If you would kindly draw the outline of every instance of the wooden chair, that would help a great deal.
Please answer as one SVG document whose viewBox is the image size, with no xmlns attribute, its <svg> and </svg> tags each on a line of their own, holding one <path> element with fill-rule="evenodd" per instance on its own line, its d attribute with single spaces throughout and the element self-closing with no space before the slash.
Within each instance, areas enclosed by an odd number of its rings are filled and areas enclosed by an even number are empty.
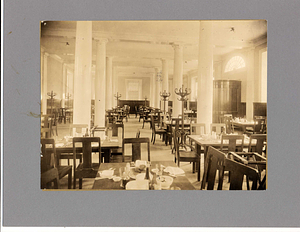
<svg viewBox="0 0 300 232">
<path fill-rule="evenodd" d="M 232 116 L 225 116 L 224 114 L 224 118 L 225 130 L 226 134 L 230 134 L 234 132 L 234 130 L 232 122 Z"/>
<path fill-rule="evenodd" d="M 65 176 L 68 175 L 68 188 L 71 189 L 72 177 L 72 166 L 61 166 L 59 163 L 59 158 L 56 154 L 55 144 L 54 139 L 41 139 L 41 152 L 42 156 L 41 165 L 41 172 L 42 174 L 52 168 L 57 168 L 58 174 L 59 179 L 61 179 Z"/>
<path fill-rule="evenodd" d="M 266 134 L 252 134 L 250 137 L 248 149 L 248 152 L 255 152 L 261 155 L 263 155 L 263 151 L 265 151 L 265 156 L 266 154 L 266 149 L 263 148 L 266 146 L 267 136 Z"/>
<path fill-rule="evenodd" d="M 217 190 L 222 190 L 224 186 L 223 184 L 224 174 L 224 170 L 230 171 L 231 175 L 231 180 L 229 184 L 229 190 L 242 190 L 245 175 L 252 179 L 252 183 L 251 190 L 257 190 L 257 183 L 259 178 L 258 171 L 250 167 L 248 167 L 233 160 L 227 159 L 225 154 L 213 147 L 209 147 L 208 153 L 207 157 L 205 161 L 205 171 L 203 177 L 201 185 L 201 189 L 214 190 L 217 184 Z M 218 172 L 218 179 L 216 177 Z M 205 180 L 207 180 L 207 185 Z"/>
<path fill-rule="evenodd" d="M 200 181 L 200 157 L 194 149 L 193 147 L 186 144 L 184 145 L 190 148 L 190 151 L 184 150 L 180 150 L 179 145 L 179 141 L 181 138 L 181 133 L 178 129 L 177 131 L 174 131 L 175 137 L 174 136 L 175 155 L 175 163 L 177 160 L 177 165 L 180 166 L 180 162 L 192 162 L 193 164 L 193 172 L 194 174 L 196 169 L 198 173 L 198 181 Z"/>
<path fill-rule="evenodd" d="M 207 156 L 205 160 L 203 177 L 201 185 L 201 189 L 214 190 L 215 186 L 217 180 L 218 184 L 217 190 L 222 190 L 223 185 L 224 167 L 225 157 L 226 155 L 224 153 L 217 149 L 209 146 Z M 217 178 L 216 180 L 216 175 L 218 172 L 218 180 Z"/>
<path fill-rule="evenodd" d="M 246 128 L 246 133 L 251 135 L 252 134 L 262 134 L 266 133 L 266 118 L 264 117 L 257 116 L 255 117 L 254 118 L 254 124 L 255 122 L 254 128 Z"/>
<path fill-rule="evenodd" d="M 120 124 L 114 123 L 114 125 L 113 123 L 111 127 L 112 129 L 112 137 L 117 137 L 121 139 L 122 141 L 124 138 L 124 124 Z M 113 148 L 115 149 L 111 149 L 111 155 L 122 155 L 122 148 Z M 120 129 L 121 127 L 122 133 L 121 138 L 119 135 L 119 127 Z"/>
<path fill-rule="evenodd" d="M 210 131 L 213 132 L 213 131 L 217 133 L 215 134 L 222 134 L 224 132 L 225 134 L 226 126 L 224 123 L 211 123 L 210 127 Z"/>
<path fill-rule="evenodd" d="M 150 143 L 149 138 L 124 138 L 122 144 L 122 162 L 126 161 L 125 160 L 125 145 L 128 144 L 132 144 L 132 156 L 131 160 L 133 161 L 140 160 L 141 158 L 141 144 L 145 143 L 147 144 L 148 160 L 149 162 L 150 160 Z"/>
<path fill-rule="evenodd" d="M 51 136 L 54 135 L 54 129 L 57 137 L 58 136 L 57 125 L 58 122 L 57 115 L 55 112 L 51 117 L 51 127 L 50 132 L 51 130 Z"/>
<path fill-rule="evenodd" d="M 59 179 L 58 169 L 56 168 L 52 168 L 42 173 L 41 174 L 41 189 L 45 189 L 49 188 L 49 184 L 54 183 L 54 187 L 55 189 L 59 189 L 60 188 Z"/>
<path fill-rule="evenodd" d="M 266 189 L 266 167 L 267 159 L 261 155 L 255 152 L 230 152 L 229 154 L 229 158 L 233 160 L 241 163 L 245 165 L 253 168 L 257 170 L 258 171 L 259 179 L 258 178 L 259 184 L 259 189 L 261 190 Z M 250 179 L 247 175 L 247 187 L 248 191 L 250 189 L 249 180 Z"/>
<path fill-rule="evenodd" d="M 50 133 L 51 135 L 50 131 L 50 128 L 41 128 L 41 138 L 50 138 Z"/>
<path fill-rule="evenodd" d="M 66 123 L 66 109 L 65 108 L 61 108 L 59 109 L 59 113 L 58 122 L 60 123 L 64 122 L 65 125 Z"/>
<path fill-rule="evenodd" d="M 150 130 L 152 125 L 151 120 L 151 116 L 148 115 L 152 112 L 148 111 L 146 112 L 145 110 L 143 117 L 143 124 L 142 128 L 144 128 L 144 124 L 147 123 L 151 124 L 150 125 Z"/>
<path fill-rule="evenodd" d="M 244 143 L 244 136 L 242 135 L 222 135 L 221 138 L 221 145 L 220 150 L 226 153 L 227 153 L 231 151 L 235 152 L 238 151 L 243 151 Z M 240 141 L 239 143 L 237 142 Z"/>
<path fill-rule="evenodd" d="M 157 134 L 161 136 L 162 134 L 163 136 L 163 140 L 167 138 L 166 137 L 167 131 L 164 129 L 160 129 L 156 128 L 154 118 L 155 117 L 151 116 L 151 120 L 152 134 L 151 143 L 152 141 L 154 145 L 155 143 L 156 136 Z"/>
<path fill-rule="evenodd" d="M 233 160 L 229 159 L 226 158 L 224 164 L 224 169 L 229 171 L 230 173 L 230 186 L 229 190 L 242 190 L 244 179 L 245 176 L 252 180 L 252 186 L 248 188 L 250 189 L 248 190 L 257 190 L 257 184 L 259 179 L 259 175 L 257 170 L 250 167 L 237 162 Z"/>
<path fill-rule="evenodd" d="M 92 151 L 93 149 L 100 154 L 101 154 L 101 147 L 100 138 L 98 137 L 74 137 L 73 140 L 73 160 L 74 174 L 73 187 L 75 190 L 76 186 L 76 179 L 79 179 L 79 189 L 82 189 L 82 179 L 85 178 L 95 178 L 98 171 L 99 166 L 101 162 L 101 155 L 98 156 L 100 156 L 99 163 L 92 163 Z M 82 161 L 76 168 L 76 156 L 78 153 L 82 153 Z M 82 152 L 78 152 L 78 148 L 76 145 L 78 144 L 82 145 L 81 146 Z M 92 143 L 97 143 L 95 144 L 97 145 L 92 147 Z"/>
<path fill-rule="evenodd" d="M 188 134 L 193 135 L 201 135 L 206 134 L 206 124 L 204 123 L 191 123 L 190 126 L 190 133 Z"/>
</svg>

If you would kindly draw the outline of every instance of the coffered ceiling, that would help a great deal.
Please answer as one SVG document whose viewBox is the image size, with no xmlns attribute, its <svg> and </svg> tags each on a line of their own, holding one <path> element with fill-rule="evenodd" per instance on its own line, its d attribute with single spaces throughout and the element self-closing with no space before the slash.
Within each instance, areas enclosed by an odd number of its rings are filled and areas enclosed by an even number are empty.
<svg viewBox="0 0 300 232">
<path fill-rule="evenodd" d="M 184 73 L 197 69 L 198 61 L 198 54 L 199 32 L 200 25 L 199 21 L 93 21 L 93 65 L 95 65 L 96 57 L 96 42 L 95 38 L 107 38 L 109 42 L 107 44 L 107 56 L 113 57 L 113 66 L 117 68 L 122 75 L 146 75 L 153 72 L 154 68 L 160 70 L 162 65 L 161 58 L 169 59 L 169 74 L 173 75 L 173 66 L 174 50 L 172 46 L 173 43 L 179 43 L 183 45 Z M 213 21 L 213 42 L 214 48 L 213 52 L 215 62 L 220 61 L 222 56 L 235 50 L 247 48 L 266 41 L 267 35 L 267 24 L 265 20 L 230 20 L 220 21 Z M 74 65 L 75 53 L 76 21 L 45 21 L 41 23 L 41 46 L 50 54 L 56 55 L 62 59 L 71 66 Z"/>
</svg>

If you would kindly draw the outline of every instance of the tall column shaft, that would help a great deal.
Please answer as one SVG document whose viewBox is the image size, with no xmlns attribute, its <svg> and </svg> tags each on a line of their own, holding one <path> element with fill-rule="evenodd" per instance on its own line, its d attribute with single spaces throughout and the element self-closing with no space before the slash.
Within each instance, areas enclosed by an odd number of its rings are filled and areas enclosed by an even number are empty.
<svg viewBox="0 0 300 232">
<path fill-rule="evenodd" d="M 162 84 L 162 92 L 166 91 L 168 94 L 169 90 L 168 75 L 168 60 L 164 59 L 162 61 L 162 79 L 163 77 Z M 168 101 L 166 101 L 162 103 L 162 107 L 166 107 L 163 109 L 165 113 L 166 111 L 167 113 L 168 105 Z"/>
<path fill-rule="evenodd" d="M 174 47 L 174 67 L 173 82 L 173 86 L 174 90 L 176 88 L 178 89 L 182 87 L 183 79 L 183 47 L 179 45 L 176 44 L 172 47 Z M 182 114 L 182 102 L 177 100 L 177 98 L 178 97 L 174 96 L 172 117 L 178 117 L 178 115 Z"/>
<path fill-rule="evenodd" d="M 113 75 L 112 80 L 113 78 L 112 85 L 112 107 L 115 107 L 117 105 L 117 101 L 114 96 L 115 93 L 116 95 L 117 91 L 117 72 L 116 68 L 113 68 Z"/>
<path fill-rule="evenodd" d="M 254 93 L 254 48 L 253 48 L 249 50 L 247 54 L 247 78 L 246 97 L 246 116 L 247 120 L 252 120 L 253 118 L 253 111 Z"/>
<path fill-rule="evenodd" d="M 101 40 L 97 42 L 96 67 L 95 86 L 95 125 L 99 126 L 100 127 L 105 127 L 105 111 L 106 99 L 105 101 L 106 95 L 106 46 L 107 40 Z"/>
<path fill-rule="evenodd" d="M 106 60 L 106 109 L 111 109 L 112 107 L 112 57 L 107 57 Z"/>
<path fill-rule="evenodd" d="M 41 67 L 42 85 L 42 114 L 47 114 L 47 97 L 48 99 L 47 92 L 47 84 L 48 68 L 47 70 L 48 58 L 49 54 L 47 53 L 43 53 L 41 57 L 41 61 L 42 69 Z"/>
<path fill-rule="evenodd" d="M 154 72 L 151 79 L 151 88 L 152 86 L 150 94 L 151 98 L 150 103 L 151 107 L 155 107 L 155 101 L 156 89 L 156 85 L 155 87 L 156 83 L 156 76 Z"/>
<path fill-rule="evenodd" d="M 78 21 L 76 31 L 75 57 L 74 87 L 74 98 L 73 121 L 74 124 L 88 124 L 90 128 L 91 112 L 91 77 L 92 55 L 92 22 L 82 21 Z"/>
<path fill-rule="evenodd" d="M 198 77 L 197 110 L 197 123 L 206 123 L 206 131 L 210 133 L 210 125 L 212 122 L 213 97 L 213 55 L 212 32 L 212 22 L 206 22 L 200 22 L 199 47 L 198 72 Z"/>
<path fill-rule="evenodd" d="M 67 75 L 67 67 L 65 63 L 63 65 L 63 74 L 62 89 L 62 98 L 61 107 L 64 108 L 65 108 L 65 101 L 66 91 Z"/>
<path fill-rule="evenodd" d="M 156 80 L 155 95 L 155 108 L 159 108 L 160 106 L 160 101 L 161 83 L 159 79 L 158 72 L 159 72 L 157 68 L 156 70 Z"/>
</svg>

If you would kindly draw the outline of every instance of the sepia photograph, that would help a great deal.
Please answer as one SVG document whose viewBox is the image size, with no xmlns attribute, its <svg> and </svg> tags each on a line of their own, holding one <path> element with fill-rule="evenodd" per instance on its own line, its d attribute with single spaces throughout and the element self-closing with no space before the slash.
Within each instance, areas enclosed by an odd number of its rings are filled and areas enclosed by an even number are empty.
<svg viewBox="0 0 300 232">
<path fill-rule="evenodd" d="M 164 20 L 160 21 L 40 21 L 41 77 L 41 189 L 49 190 L 265 190 L 267 186 L 267 20 L 201 20 L 193 21 Z"/>
</svg>

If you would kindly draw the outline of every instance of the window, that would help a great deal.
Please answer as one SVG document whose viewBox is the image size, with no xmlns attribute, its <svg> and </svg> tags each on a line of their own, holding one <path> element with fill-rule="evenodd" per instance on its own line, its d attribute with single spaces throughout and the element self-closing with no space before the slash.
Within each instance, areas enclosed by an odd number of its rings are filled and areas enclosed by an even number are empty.
<svg viewBox="0 0 300 232">
<path fill-rule="evenodd" d="M 238 69 L 245 67 L 245 63 L 244 59 L 240 56 L 235 56 L 231 58 L 228 62 L 225 68 L 225 72 L 228 72 Z"/>
<path fill-rule="evenodd" d="M 136 100 L 141 99 L 142 95 L 142 80 L 138 80 L 126 79 L 126 99 L 129 100 Z"/>
</svg>

